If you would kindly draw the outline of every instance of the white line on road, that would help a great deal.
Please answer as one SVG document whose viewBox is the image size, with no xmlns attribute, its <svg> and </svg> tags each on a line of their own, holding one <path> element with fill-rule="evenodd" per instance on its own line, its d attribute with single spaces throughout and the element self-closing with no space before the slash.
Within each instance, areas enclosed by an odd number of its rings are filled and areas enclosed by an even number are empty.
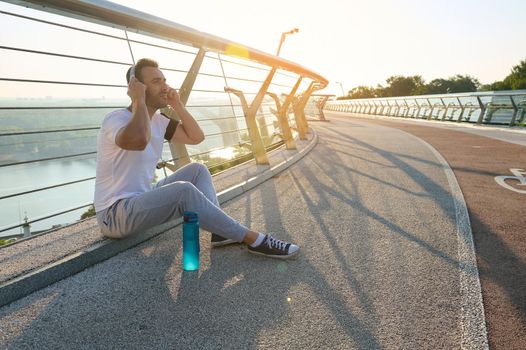
<svg viewBox="0 0 526 350">
<path fill-rule="evenodd" d="M 440 163 L 446 175 L 451 191 L 455 207 L 457 234 L 459 267 L 461 295 L 461 349 L 474 349 L 472 350 L 489 349 L 486 326 L 484 309 L 479 276 L 471 227 L 467 207 L 461 190 L 453 171 L 443 156 L 432 146 L 425 141 L 409 133 L 401 131 L 417 139 L 428 148 L 430 149 Z"/>
</svg>

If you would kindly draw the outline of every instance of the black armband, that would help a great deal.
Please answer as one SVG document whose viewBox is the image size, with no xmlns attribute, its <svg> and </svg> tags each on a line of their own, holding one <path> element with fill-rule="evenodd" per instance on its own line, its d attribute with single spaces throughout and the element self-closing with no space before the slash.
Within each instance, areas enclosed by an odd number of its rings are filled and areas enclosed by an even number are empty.
<svg viewBox="0 0 526 350">
<path fill-rule="evenodd" d="M 165 140 L 170 141 L 172 138 L 176 130 L 177 126 L 179 122 L 175 120 L 170 118 L 164 114 L 161 114 L 165 117 L 169 119 L 169 123 L 166 129 L 165 134 L 164 136 Z"/>
</svg>

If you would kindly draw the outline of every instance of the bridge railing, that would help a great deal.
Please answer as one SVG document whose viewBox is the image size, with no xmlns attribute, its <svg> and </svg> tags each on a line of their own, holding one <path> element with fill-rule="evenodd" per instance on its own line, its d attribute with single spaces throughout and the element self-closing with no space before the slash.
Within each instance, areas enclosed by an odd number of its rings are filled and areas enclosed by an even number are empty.
<svg viewBox="0 0 526 350">
<path fill-rule="evenodd" d="M 434 95 L 363 99 L 355 99 L 330 101 L 325 105 L 325 110 L 376 115 L 382 115 L 396 117 L 475 123 L 480 124 L 506 124 L 512 126 L 524 126 L 526 119 L 526 91 L 501 91 L 497 92 L 487 92 Z"/>
<path fill-rule="evenodd" d="M 253 158 L 260 164 L 267 163 L 266 152 L 283 144 L 294 149 L 294 136 L 304 137 L 306 122 L 300 102 L 328 83 L 322 76 L 293 62 L 141 12 L 105 1 L 88 3 L 83 1 L 0 1 L 0 28 L 3 34 L 0 43 L 2 62 L 0 66 L 0 208 L 2 212 L 0 223 L 0 237 L 19 236 L 32 225 L 32 231 L 48 230 L 51 225 L 74 222 L 92 205 L 96 158 L 96 137 L 102 120 L 109 111 L 128 106 L 125 73 L 137 58 L 148 57 L 157 60 L 170 85 L 178 89 L 181 99 L 205 132 L 206 138 L 202 144 L 190 147 L 165 145 L 155 178 L 160 179 L 190 161 L 204 162 L 213 172 Z"/>
<path fill-rule="evenodd" d="M 307 116 L 316 120 L 320 120 L 325 121 L 326 119 L 323 110 L 325 106 L 329 99 L 335 96 L 330 94 L 312 94 L 309 99 L 305 107 L 305 113 Z"/>
</svg>

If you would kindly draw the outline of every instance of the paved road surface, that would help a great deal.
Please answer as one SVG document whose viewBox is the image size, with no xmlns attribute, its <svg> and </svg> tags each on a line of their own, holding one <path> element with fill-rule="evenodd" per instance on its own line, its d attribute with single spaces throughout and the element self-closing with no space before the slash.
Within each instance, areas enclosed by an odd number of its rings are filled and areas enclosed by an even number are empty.
<svg viewBox="0 0 526 350">
<path fill-rule="evenodd" d="M 465 197 L 469 211 L 481 280 L 490 348 L 495 349 L 526 349 L 526 221 L 524 214 L 526 199 L 526 130 L 514 130 L 484 126 L 460 125 L 453 123 L 446 123 L 409 120 L 398 118 L 351 116 L 337 113 L 330 116 L 346 120 L 350 118 L 355 122 L 386 126 L 406 131 L 432 144 L 447 160 L 453 169 Z M 507 177 L 504 187 L 498 184 L 496 178 Z M 522 177 L 513 179 L 513 171 Z"/>
<path fill-rule="evenodd" d="M 35 348 L 218 349 L 457 349 L 467 338 L 462 306 L 467 304 L 462 294 L 456 210 L 447 176 L 435 154 L 418 139 L 399 130 L 363 121 L 334 118 L 331 122 L 314 124 L 320 143 L 302 160 L 281 174 L 224 206 L 227 212 L 255 229 L 275 232 L 280 237 L 297 242 L 301 247 L 301 254 L 296 260 L 283 262 L 250 255 L 242 245 L 209 250 L 208 234 L 202 234 L 202 265 L 199 273 L 183 273 L 181 269 L 181 231 L 177 228 L 71 277 L 0 309 L 0 348 Z"/>
</svg>

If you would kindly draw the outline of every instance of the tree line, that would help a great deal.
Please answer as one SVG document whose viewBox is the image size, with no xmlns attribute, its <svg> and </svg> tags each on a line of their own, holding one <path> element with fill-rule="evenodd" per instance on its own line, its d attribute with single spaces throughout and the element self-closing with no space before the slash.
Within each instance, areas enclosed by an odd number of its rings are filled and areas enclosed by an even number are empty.
<svg viewBox="0 0 526 350">
<path fill-rule="evenodd" d="M 347 95 L 339 97 L 337 99 L 355 99 L 385 97 L 410 96 L 434 94 L 460 93 L 465 92 L 488 91 L 513 90 L 526 89 L 526 60 L 522 60 L 519 64 L 513 67 L 510 74 L 501 81 L 496 81 L 490 84 L 483 85 L 475 78 L 471 76 L 458 74 L 447 79 L 439 78 L 426 83 L 421 75 L 409 76 L 404 76 L 398 75 L 389 77 L 386 81 L 387 86 L 377 85 L 377 87 L 359 86 L 349 90 Z"/>
</svg>

